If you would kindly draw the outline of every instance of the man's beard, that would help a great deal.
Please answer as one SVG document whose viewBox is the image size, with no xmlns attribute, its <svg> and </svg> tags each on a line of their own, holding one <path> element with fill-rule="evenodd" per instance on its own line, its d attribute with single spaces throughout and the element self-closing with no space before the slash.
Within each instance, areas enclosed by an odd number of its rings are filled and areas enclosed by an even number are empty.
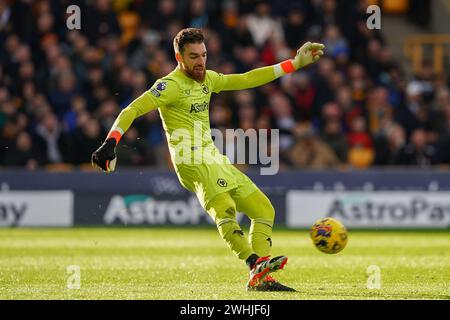
<svg viewBox="0 0 450 320">
<path fill-rule="evenodd" d="M 190 77 L 199 82 L 203 82 L 205 78 L 206 72 L 205 68 L 202 68 L 200 72 L 200 70 L 196 70 L 195 66 L 193 69 L 185 69 L 186 72 Z"/>
</svg>

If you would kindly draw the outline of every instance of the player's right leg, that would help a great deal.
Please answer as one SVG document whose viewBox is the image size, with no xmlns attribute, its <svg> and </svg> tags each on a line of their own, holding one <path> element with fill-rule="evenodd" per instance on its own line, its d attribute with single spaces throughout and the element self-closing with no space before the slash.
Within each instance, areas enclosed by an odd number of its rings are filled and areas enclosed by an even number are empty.
<svg viewBox="0 0 450 320">
<path fill-rule="evenodd" d="M 285 256 L 278 256 L 270 259 L 270 253 L 272 245 L 272 231 L 275 215 L 275 211 L 270 201 L 267 197 L 257 186 L 253 192 L 245 197 L 239 197 L 239 191 L 234 193 L 238 210 L 244 213 L 251 219 L 250 236 L 251 245 L 256 254 L 262 258 L 257 259 L 253 265 L 250 265 L 250 278 L 247 285 L 247 290 L 262 291 L 295 291 L 295 290 L 281 284 L 269 275 L 272 272 L 283 269 L 289 259 Z"/>
<path fill-rule="evenodd" d="M 254 191 L 249 195 L 243 198 L 236 197 L 235 203 L 236 201 L 237 210 L 246 214 L 251 220 L 251 224 L 249 233 L 249 237 L 253 250 L 260 256 L 269 256 L 271 251 L 272 243 L 272 232 L 275 216 L 275 211 L 269 199 L 257 186 Z M 245 189 L 245 185 L 241 187 Z"/>
<path fill-rule="evenodd" d="M 270 273 L 283 269 L 288 259 L 286 256 L 279 256 L 272 258 L 267 256 L 258 258 L 254 266 L 250 271 L 250 276 L 249 280 L 247 284 L 247 290 L 252 291 L 291 291 L 293 292 L 297 290 L 288 287 L 283 285 L 273 278 Z"/>
<path fill-rule="evenodd" d="M 281 256 L 270 259 L 269 257 L 259 257 L 254 251 L 247 240 L 236 219 L 236 206 L 234 201 L 228 192 L 224 192 L 217 195 L 210 201 L 206 207 L 207 211 L 214 220 L 221 236 L 225 241 L 236 256 L 240 259 L 245 261 L 250 268 L 250 279 L 247 285 L 248 290 L 267 291 L 292 291 L 288 288 L 283 286 L 268 276 L 271 273 L 283 268 L 287 261 L 287 257 Z"/>
</svg>

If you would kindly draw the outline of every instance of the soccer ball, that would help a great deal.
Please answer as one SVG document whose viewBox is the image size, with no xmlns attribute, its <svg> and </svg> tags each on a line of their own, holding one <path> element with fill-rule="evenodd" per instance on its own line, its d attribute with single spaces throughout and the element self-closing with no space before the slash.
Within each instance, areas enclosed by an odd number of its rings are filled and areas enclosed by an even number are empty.
<svg viewBox="0 0 450 320">
<path fill-rule="evenodd" d="M 334 254 L 339 252 L 344 249 L 347 243 L 348 238 L 346 229 L 344 225 L 339 221 L 333 218 L 328 217 L 317 220 L 311 228 L 310 232 L 310 236 L 315 246 L 322 252 L 330 254 Z"/>
</svg>

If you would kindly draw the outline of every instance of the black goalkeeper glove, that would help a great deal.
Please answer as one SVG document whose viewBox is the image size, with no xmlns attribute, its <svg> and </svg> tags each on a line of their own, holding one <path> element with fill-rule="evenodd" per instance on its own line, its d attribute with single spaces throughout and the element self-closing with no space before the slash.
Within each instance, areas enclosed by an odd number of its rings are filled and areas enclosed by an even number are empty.
<svg viewBox="0 0 450 320">
<path fill-rule="evenodd" d="M 116 152 L 115 154 L 116 140 L 113 138 L 108 138 L 92 155 L 91 160 L 92 164 L 97 166 L 106 172 L 111 172 L 115 170 L 116 160 Z"/>
</svg>

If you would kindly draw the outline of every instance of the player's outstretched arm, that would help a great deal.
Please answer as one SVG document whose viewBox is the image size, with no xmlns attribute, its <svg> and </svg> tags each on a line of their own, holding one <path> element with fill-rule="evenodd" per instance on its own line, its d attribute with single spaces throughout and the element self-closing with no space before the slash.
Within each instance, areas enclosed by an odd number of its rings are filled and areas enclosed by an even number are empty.
<svg viewBox="0 0 450 320">
<path fill-rule="evenodd" d="M 271 66 L 259 68 L 250 71 L 242 74 L 237 74 L 223 75 L 223 87 L 217 91 L 239 90 L 261 86 L 274 80 L 284 75 L 295 71 L 317 61 L 324 54 L 323 49 L 326 47 L 320 43 L 315 43 L 307 42 L 298 49 L 295 57 L 293 58 Z"/>
<path fill-rule="evenodd" d="M 144 92 L 141 96 L 137 98 L 124 109 L 121 112 L 115 121 L 104 142 L 91 156 L 91 161 L 93 165 L 97 166 L 106 172 L 114 171 L 116 162 L 116 154 L 115 149 L 122 136 L 128 129 L 136 118 L 156 108 L 151 97 L 149 96 L 148 92 Z"/>
<path fill-rule="evenodd" d="M 145 92 L 131 103 L 124 109 L 121 112 L 115 121 L 104 143 L 92 154 L 91 161 L 93 165 L 97 166 L 107 172 L 115 171 L 116 157 L 115 149 L 121 138 L 131 125 L 134 120 L 148 112 L 153 110 L 163 105 L 168 105 L 177 99 L 179 95 L 179 89 L 176 83 L 171 80 L 167 79 L 165 80 L 159 80 L 155 82 L 151 89 Z"/>
</svg>

